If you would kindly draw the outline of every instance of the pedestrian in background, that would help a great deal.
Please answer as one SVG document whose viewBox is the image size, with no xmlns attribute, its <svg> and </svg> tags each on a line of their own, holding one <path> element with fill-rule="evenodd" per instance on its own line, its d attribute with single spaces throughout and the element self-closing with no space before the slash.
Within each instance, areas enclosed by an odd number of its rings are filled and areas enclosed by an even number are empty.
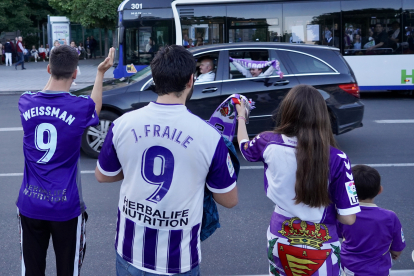
<svg viewBox="0 0 414 276">
<path fill-rule="evenodd" d="M 23 48 L 24 61 L 27 62 L 29 62 L 31 54 L 31 53 L 28 49 L 27 50 L 25 46 L 23 46 L 24 50 Z"/>
<path fill-rule="evenodd" d="M 23 70 L 27 69 L 24 66 L 24 48 L 22 42 L 23 40 L 21 36 L 20 36 L 16 45 L 18 55 L 19 59 L 19 61 L 15 64 L 15 68 L 17 71 L 17 66 L 20 65 L 22 66 L 22 70 Z"/>
<path fill-rule="evenodd" d="M 51 51 L 55 48 L 61 45 L 57 39 L 56 41 L 55 39 L 54 44 L 51 50 Z"/>
<path fill-rule="evenodd" d="M 95 37 L 91 36 L 90 45 L 91 57 L 91 59 L 93 55 L 94 59 L 96 59 L 96 51 L 95 53 L 97 46 L 97 41 L 93 38 Z"/>
<path fill-rule="evenodd" d="M 12 54 L 13 50 L 12 43 L 11 44 L 10 39 L 7 39 L 6 43 L 4 47 L 5 51 L 5 62 L 6 66 L 12 66 Z"/>
<path fill-rule="evenodd" d="M 20 59 L 18 53 L 18 46 L 17 46 L 19 41 L 18 37 L 15 37 L 14 44 L 15 48 L 14 46 L 14 59 L 16 62 L 16 64 L 19 60 Z"/>
<path fill-rule="evenodd" d="M 86 52 L 84 46 L 83 48 L 83 44 L 84 43 L 80 42 L 78 48 L 78 49 L 82 55 L 84 59 L 85 61 L 86 59 Z"/>
<path fill-rule="evenodd" d="M 73 49 L 74 48 L 78 55 L 78 60 L 81 53 L 77 46 L 76 45 L 76 44 L 73 40 L 70 45 Z M 78 64 L 77 69 L 77 75 L 80 75 L 80 69 Z M 72 85 L 77 85 L 74 79 L 72 82 Z"/>
<path fill-rule="evenodd" d="M 2 62 L 3 59 L 4 53 L 4 47 L 0 42 L 0 64 L 1 66 L 3 64 L 3 60 Z"/>
<path fill-rule="evenodd" d="M 91 58 L 91 53 L 90 46 L 91 42 L 89 37 L 87 37 L 85 43 L 85 49 L 87 52 L 87 57 L 88 59 Z"/>
<path fill-rule="evenodd" d="M 306 275 L 310 270 L 326 276 L 338 276 L 340 272 L 340 243 L 337 234 L 337 221 L 351 226 L 355 221 L 356 215 L 360 210 L 353 180 L 350 162 L 346 154 L 338 150 L 332 132 L 329 113 L 324 99 L 318 90 L 308 85 L 297 85 L 291 89 L 281 103 L 276 117 L 277 127 L 272 131 L 263 132 L 250 141 L 246 128 L 244 102 L 236 106 L 238 117 L 238 140 L 242 154 L 248 162 L 263 162 L 265 166 L 265 194 L 276 204 L 267 233 L 269 270 L 272 275 L 291 275 L 294 270 L 296 275 Z"/>
<path fill-rule="evenodd" d="M 43 60 L 44 63 L 46 59 L 46 49 L 42 46 L 44 45 L 40 45 L 39 50 L 38 48 L 39 55 Z"/>
<path fill-rule="evenodd" d="M 35 46 L 36 45 L 33 45 L 31 51 L 30 49 L 30 54 L 33 58 L 34 56 L 35 62 L 37 62 L 37 61 L 40 57 L 39 58 L 39 53 Z"/>
<path fill-rule="evenodd" d="M 46 56 L 48 59 L 50 54 L 50 49 L 48 44 L 47 43 L 45 48 Z"/>
</svg>

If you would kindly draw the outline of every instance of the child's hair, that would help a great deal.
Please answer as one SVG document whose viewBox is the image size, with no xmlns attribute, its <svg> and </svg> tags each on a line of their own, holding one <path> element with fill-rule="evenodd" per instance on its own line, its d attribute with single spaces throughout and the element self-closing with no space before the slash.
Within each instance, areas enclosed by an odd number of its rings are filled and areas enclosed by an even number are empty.
<svg viewBox="0 0 414 276">
<path fill-rule="evenodd" d="M 377 196 L 381 188 L 381 179 L 380 175 L 377 170 L 369 166 L 363 165 L 357 165 L 352 167 L 352 171 L 355 185 L 358 197 L 361 200 L 372 199 Z"/>
</svg>

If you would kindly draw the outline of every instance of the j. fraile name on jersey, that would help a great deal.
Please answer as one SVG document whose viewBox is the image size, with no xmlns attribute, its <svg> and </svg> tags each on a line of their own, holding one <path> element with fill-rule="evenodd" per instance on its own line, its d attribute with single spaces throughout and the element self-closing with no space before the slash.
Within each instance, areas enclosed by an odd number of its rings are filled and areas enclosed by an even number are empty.
<svg viewBox="0 0 414 276">
<path fill-rule="evenodd" d="M 23 111 L 23 116 L 26 121 L 27 121 L 32 118 L 38 116 L 54 116 L 59 119 L 63 120 L 65 122 L 69 125 L 71 125 L 71 123 L 76 119 L 72 115 L 67 113 L 67 111 L 60 110 L 60 108 L 50 107 L 51 106 L 43 107 L 45 106 L 42 106 L 38 107 L 34 107 L 24 112 Z"/>
<path fill-rule="evenodd" d="M 125 196 L 123 204 L 122 212 L 132 220 L 135 221 L 139 221 L 145 224 L 156 226 L 174 227 L 188 225 L 188 215 L 189 209 L 184 210 L 180 211 L 163 211 L 156 209 L 154 209 L 150 206 L 132 201 L 128 200 Z"/>
<path fill-rule="evenodd" d="M 194 139 L 191 136 L 183 134 L 183 131 L 179 130 L 175 128 L 170 128 L 169 126 L 151 125 L 144 125 L 144 133 L 143 137 L 135 132 L 135 129 L 131 129 L 134 136 L 135 140 L 137 143 L 139 139 L 147 137 L 158 137 L 168 139 L 177 143 L 184 147 L 186 150 L 188 146 Z"/>
</svg>

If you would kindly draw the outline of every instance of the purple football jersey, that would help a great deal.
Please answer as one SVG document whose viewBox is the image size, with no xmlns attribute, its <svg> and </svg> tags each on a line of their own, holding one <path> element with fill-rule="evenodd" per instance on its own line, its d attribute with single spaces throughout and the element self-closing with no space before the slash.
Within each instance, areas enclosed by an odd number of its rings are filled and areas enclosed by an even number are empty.
<svg viewBox="0 0 414 276">
<path fill-rule="evenodd" d="M 372 276 L 388 276 L 392 265 L 390 251 L 402 251 L 406 246 L 403 232 L 401 224 L 396 214 L 392 211 L 377 207 L 375 204 L 360 203 L 361 207 L 361 212 L 357 214 L 356 222 L 352 225 L 345 225 L 338 223 L 338 236 L 344 238 L 341 252 L 342 266 L 348 274 Z"/>
<path fill-rule="evenodd" d="M 338 276 L 340 268 L 340 245 L 336 230 L 337 212 L 341 215 L 351 215 L 360 211 L 351 169 L 351 164 L 345 153 L 333 147 L 330 147 L 329 176 L 329 181 L 326 185 L 332 203 L 326 207 L 313 208 L 302 203 L 296 204 L 294 199 L 296 195 L 295 189 L 297 165 L 296 154 L 297 138 L 271 132 L 263 132 L 250 141 L 241 141 L 240 148 L 245 159 L 251 162 L 256 162 L 260 161 L 264 163 L 264 183 L 266 194 L 276 205 L 270 223 L 267 235 L 268 239 L 268 252 L 270 272 L 276 275 L 317 275 Z"/>
<path fill-rule="evenodd" d="M 81 180 L 79 167 L 81 140 L 84 130 L 89 126 L 98 124 L 99 120 L 95 110 L 95 102 L 87 96 L 75 96 L 67 92 L 46 91 L 44 92 L 26 92 L 20 98 L 18 104 L 24 133 L 23 148 L 25 159 L 24 176 L 18 199 L 16 204 L 22 214 L 30 218 L 55 221 L 65 221 L 80 215 L 86 208 L 82 198 Z"/>
</svg>

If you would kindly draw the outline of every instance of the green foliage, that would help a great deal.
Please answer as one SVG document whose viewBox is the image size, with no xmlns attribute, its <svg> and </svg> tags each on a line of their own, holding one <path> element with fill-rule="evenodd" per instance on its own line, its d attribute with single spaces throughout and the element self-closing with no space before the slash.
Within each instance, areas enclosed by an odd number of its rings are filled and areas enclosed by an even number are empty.
<svg viewBox="0 0 414 276">
<path fill-rule="evenodd" d="M 116 28 L 117 16 L 117 9 L 122 0 L 109 0 L 105 1 L 91 0 L 49 0 L 49 4 L 63 15 L 67 16 L 72 22 L 76 22 L 86 27 L 92 27 L 112 29 Z"/>
<path fill-rule="evenodd" d="M 34 33 L 39 32 L 38 28 L 42 23 L 47 22 L 47 14 L 53 15 L 55 12 L 48 4 L 47 0 L 0 0 L 0 33 L 4 31 L 15 31 L 20 30 L 23 35 L 30 33 Z"/>
</svg>

